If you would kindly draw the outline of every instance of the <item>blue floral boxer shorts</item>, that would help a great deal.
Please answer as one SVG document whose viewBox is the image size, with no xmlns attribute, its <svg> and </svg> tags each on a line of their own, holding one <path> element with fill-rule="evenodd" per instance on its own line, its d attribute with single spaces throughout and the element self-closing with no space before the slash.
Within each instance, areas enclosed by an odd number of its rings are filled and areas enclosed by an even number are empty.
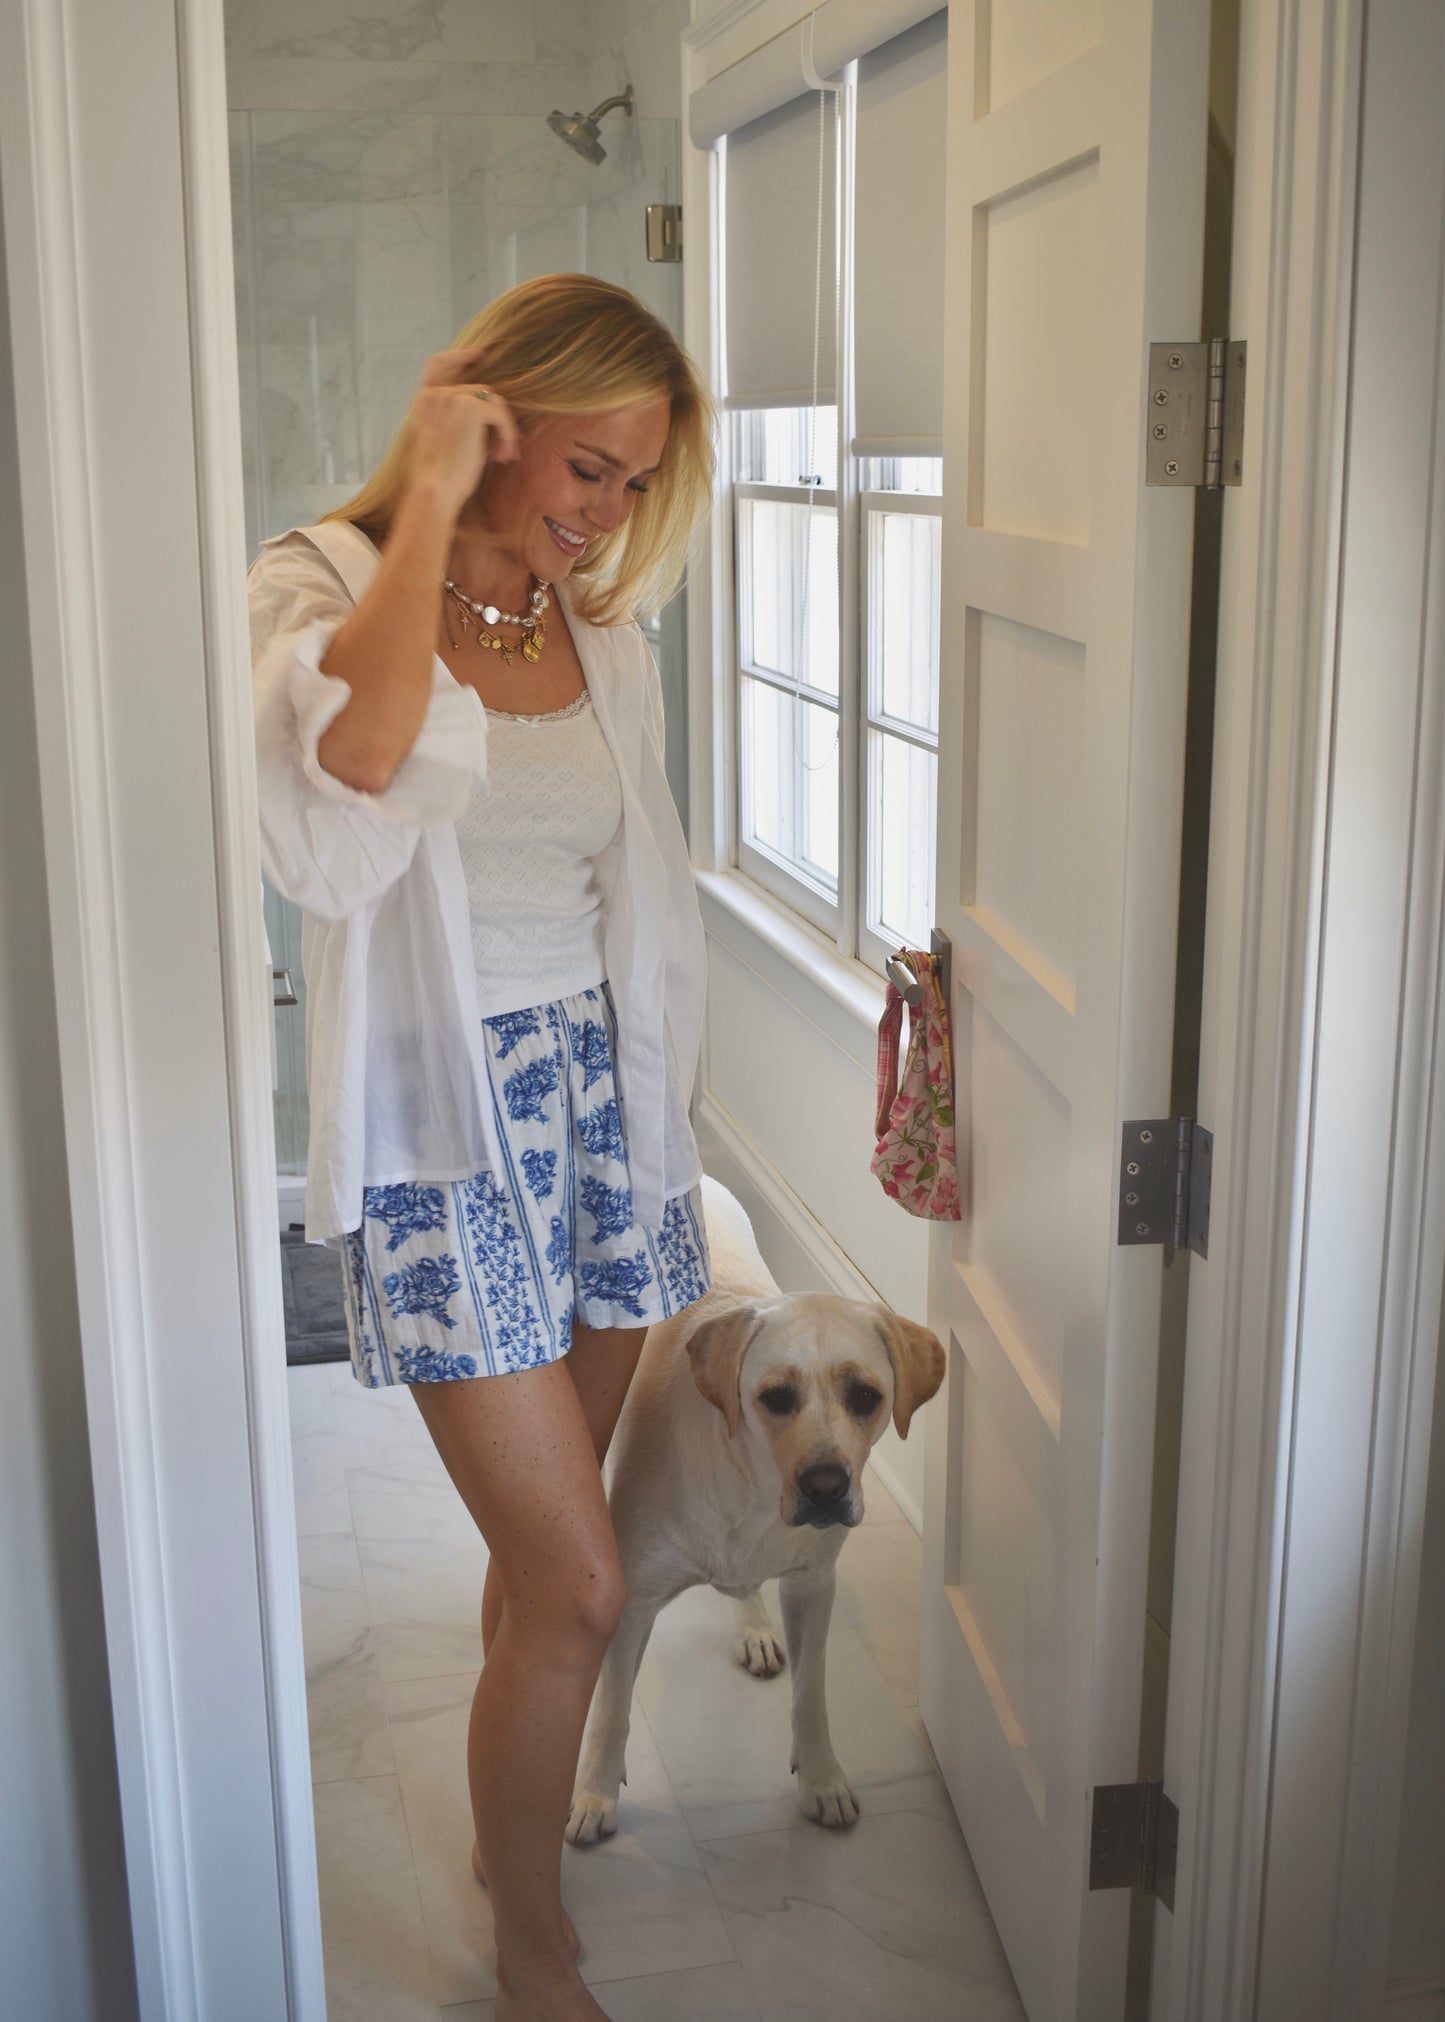
<svg viewBox="0 0 1445 2022">
<path fill-rule="evenodd" d="M 574 1318 L 589 1327 L 651 1325 L 703 1297 L 711 1278 L 699 1188 L 669 1202 L 657 1230 L 635 1224 L 614 1071 L 615 1018 L 605 985 L 556 1002 L 483 1020 L 504 1168 L 448 1184 L 414 1181 L 365 1188 L 361 1227 L 343 1238 L 346 1305 L 353 1372 L 366 1387 L 454 1380 L 522 1370 L 555 1361 L 568 1352 Z"/>
</svg>

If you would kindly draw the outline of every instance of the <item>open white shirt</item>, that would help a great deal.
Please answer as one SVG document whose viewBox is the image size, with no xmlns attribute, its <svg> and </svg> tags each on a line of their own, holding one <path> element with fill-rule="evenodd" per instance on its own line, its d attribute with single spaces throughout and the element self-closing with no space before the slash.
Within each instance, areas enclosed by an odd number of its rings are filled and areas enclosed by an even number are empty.
<svg viewBox="0 0 1445 2022">
<path fill-rule="evenodd" d="M 262 863 L 274 887 L 302 907 L 310 1119 L 305 1232 L 313 1242 L 360 1225 L 363 1187 L 405 1180 L 447 1181 L 500 1165 L 494 1102 L 482 1045 L 469 902 L 454 825 L 487 764 L 487 717 L 475 689 L 459 684 L 439 657 L 434 660 L 431 701 L 419 737 L 383 794 L 353 790 L 320 766 L 317 742 L 351 695 L 347 683 L 321 673 L 319 663 L 376 569 L 379 552 L 359 529 L 332 521 L 268 541 L 251 569 L 250 590 Z M 617 1073 L 637 1221 L 657 1227 L 666 1201 L 696 1185 L 702 1171 L 688 1116 L 705 1000 L 705 942 L 684 838 L 664 772 L 662 695 L 654 662 L 638 626 L 592 627 L 557 586 L 597 718 L 616 765 L 624 805 L 620 832 L 597 863 L 605 904 L 604 954 L 619 1025 Z"/>
</svg>

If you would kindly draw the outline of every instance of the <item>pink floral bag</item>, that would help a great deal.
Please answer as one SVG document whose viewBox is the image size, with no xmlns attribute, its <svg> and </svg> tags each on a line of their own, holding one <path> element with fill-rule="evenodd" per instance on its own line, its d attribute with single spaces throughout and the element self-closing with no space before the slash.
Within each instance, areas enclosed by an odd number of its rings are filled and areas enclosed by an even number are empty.
<svg viewBox="0 0 1445 2022">
<path fill-rule="evenodd" d="M 936 960 L 926 952 L 902 950 L 893 965 L 906 967 L 920 984 L 919 1002 L 909 1004 L 909 1040 L 900 1083 L 899 1060 L 904 995 L 890 976 L 885 1007 L 879 1026 L 877 1144 L 870 1166 L 886 1193 L 913 1215 L 929 1220 L 954 1221 L 961 1219 L 955 1132 L 953 1080 L 947 1016 Z"/>
</svg>

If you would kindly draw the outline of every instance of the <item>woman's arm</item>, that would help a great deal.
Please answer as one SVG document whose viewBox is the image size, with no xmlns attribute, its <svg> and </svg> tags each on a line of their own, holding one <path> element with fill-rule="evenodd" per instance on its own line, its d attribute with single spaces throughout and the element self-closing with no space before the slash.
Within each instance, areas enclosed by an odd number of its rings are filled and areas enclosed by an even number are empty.
<svg viewBox="0 0 1445 2022">
<path fill-rule="evenodd" d="M 475 370 L 477 352 L 441 353 L 429 359 L 410 411 L 411 443 L 408 478 L 376 572 L 358 606 L 329 644 L 321 672 L 346 682 L 351 695 L 319 741 L 316 754 L 324 771 L 360 792 L 382 794 L 417 740 L 431 697 L 440 601 L 458 515 L 477 485 L 490 457 L 510 461 L 518 452 L 518 430 L 505 401 L 487 389 L 455 383 L 460 372 Z"/>
</svg>

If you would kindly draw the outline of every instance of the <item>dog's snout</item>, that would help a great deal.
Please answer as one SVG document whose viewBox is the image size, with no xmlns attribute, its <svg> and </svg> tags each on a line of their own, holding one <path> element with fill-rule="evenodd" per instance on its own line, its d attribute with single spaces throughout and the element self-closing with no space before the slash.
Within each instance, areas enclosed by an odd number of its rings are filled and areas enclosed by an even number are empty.
<svg viewBox="0 0 1445 2022">
<path fill-rule="evenodd" d="M 797 1478 L 799 1493 L 819 1509 L 828 1509 L 843 1501 L 851 1488 L 851 1478 L 847 1468 L 837 1463 L 818 1463 L 801 1470 Z"/>
</svg>

